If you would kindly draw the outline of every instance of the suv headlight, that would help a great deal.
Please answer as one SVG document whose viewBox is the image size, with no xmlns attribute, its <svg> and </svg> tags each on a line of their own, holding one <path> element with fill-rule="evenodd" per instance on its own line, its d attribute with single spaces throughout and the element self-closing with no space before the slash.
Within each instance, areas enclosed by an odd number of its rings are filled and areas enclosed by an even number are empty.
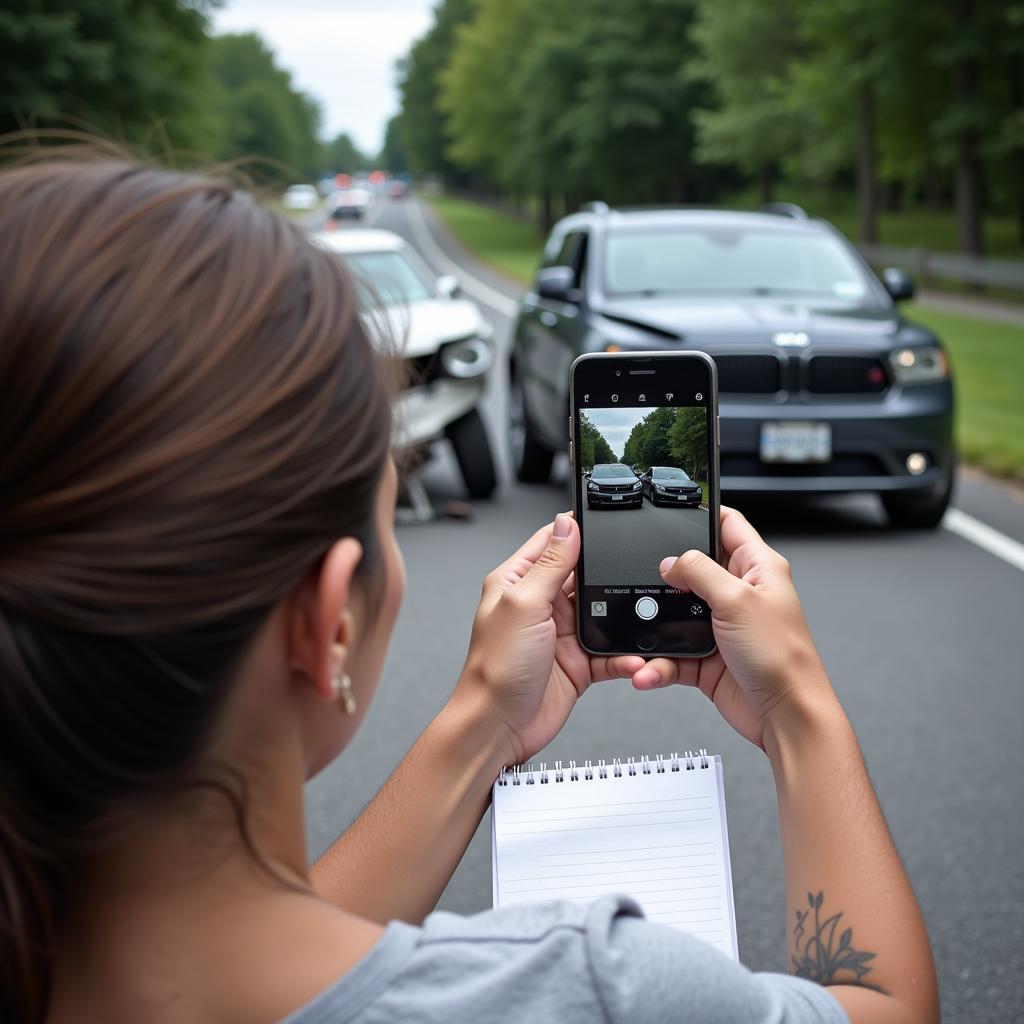
<svg viewBox="0 0 1024 1024">
<path fill-rule="evenodd" d="M 915 346 L 898 349 L 890 353 L 889 360 L 896 380 L 902 384 L 925 383 L 944 379 L 948 374 L 948 362 L 943 350 L 937 346 Z"/>
<path fill-rule="evenodd" d="M 598 490 L 598 486 L 595 482 L 591 480 L 592 481 L 588 481 L 588 490 Z"/>
<path fill-rule="evenodd" d="M 641 481 L 640 483 L 639 479 L 633 486 L 633 490 L 640 490 L 642 487 Z"/>
<path fill-rule="evenodd" d="M 477 335 L 443 345 L 440 352 L 441 365 L 448 376 L 458 379 L 470 379 L 482 376 L 490 369 L 493 359 L 491 347 L 486 339 Z"/>
</svg>

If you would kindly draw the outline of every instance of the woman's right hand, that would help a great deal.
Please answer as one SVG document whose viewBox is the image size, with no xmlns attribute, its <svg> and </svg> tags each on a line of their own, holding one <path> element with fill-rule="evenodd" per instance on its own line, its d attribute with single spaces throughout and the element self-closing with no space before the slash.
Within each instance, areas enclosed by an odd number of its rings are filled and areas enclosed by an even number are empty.
<svg viewBox="0 0 1024 1024">
<path fill-rule="evenodd" d="M 735 730 L 759 747 L 764 745 L 764 728 L 775 716 L 836 699 L 809 631 L 787 561 L 767 544 L 739 511 L 724 506 L 720 513 L 722 548 L 728 560 L 727 570 L 699 550 L 691 550 L 662 562 L 662 576 L 669 585 L 696 593 L 712 608 L 712 625 L 718 650 L 704 659 L 654 658 L 632 676 L 633 686 L 642 691 L 677 684 L 698 686 Z"/>
</svg>

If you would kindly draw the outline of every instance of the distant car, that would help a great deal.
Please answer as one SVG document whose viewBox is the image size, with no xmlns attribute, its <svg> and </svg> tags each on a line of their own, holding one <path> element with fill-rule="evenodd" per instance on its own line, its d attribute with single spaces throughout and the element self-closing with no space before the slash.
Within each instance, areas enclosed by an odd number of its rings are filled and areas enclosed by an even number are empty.
<svg viewBox="0 0 1024 1024">
<path fill-rule="evenodd" d="M 348 189 L 340 189 L 333 192 L 326 198 L 327 215 L 334 220 L 351 219 L 361 219 L 366 212 L 372 200 L 372 194 L 368 189 L 360 187 L 355 187 Z"/>
<path fill-rule="evenodd" d="M 417 253 L 397 234 L 380 230 L 354 229 L 313 235 L 315 242 L 345 258 L 361 291 L 372 333 L 377 334 L 374 310 L 382 310 L 385 324 L 404 361 L 404 383 L 395 407 L 395 448 L 414 449 L 428 456 L 432 442 L 444 438 L 451 443 L 467 492 L 474 498 L 488 497 L 495 489 L 497 479 L 491 444 L 479 408 L 485 393 L 488 373 L 494 363 L 493 332 L 475 304 L 458 297 L 458 283 L 451 277 L 435 278 Z"/>
<path fill-rule="evenodd" d="M 315 209 L 319 202 L 319 198 L 316 188 L 307 184 L 292 185 L 283 193 L 282 204 L 285 209 L 306 211 Z"/>
<path fill-rule="evenodd" d="M 944 348 L 934 333 L 902 315 L 896 303 L 913 295 L 913 282 L 905 272 L 891 268 L 878 277 L 837 229 L 785 203 L 757 212 L 691 209 L 614 209 L 594 202 L 555 224 L 545 246 L 541 268 L 522 301 L 510 351 L 510 436 L 517 475 L 524 481 L 548 480 L 554 454 L 567 448 L 569 366 L 580 353 L 599 351 L 702 350 L 717 363 L 720 397 L 720 481 L 723 492 L 804 495 L 860 491 L 879 495 L 893 527 L 931 528 L 941 522 L 954 488 L 953 385 Z"/>
<path fill-rule="evenodd" d="M 654 505 L 673 505 L 689 507 L 699 507 L 703 499 L 703 492 L 699 483 L 695 483 L 683 470 L 675 467 L 662 467 L 654 466 L 640 476 L 643 492 L 646 498 Z"/>
<path fill-rule="evenodd" d="M 387 193 L 390 198 L 401 198 L 405 197 L 408 191 L 408 186 L 404 181 L 397 179 L 393 179 L 388 184 L 387 189 Z"/>
<path fill-rule="evenodd" d="M 599 507 L 615 507 L 638 508 L 643 505 L 643 491 L 641 481 L 630 467 L 620 463 L 612 464 L 595 464 L 590 472 L 585 473 L 586 483 L 587 507 L 592 509 Z"/>
</svg>

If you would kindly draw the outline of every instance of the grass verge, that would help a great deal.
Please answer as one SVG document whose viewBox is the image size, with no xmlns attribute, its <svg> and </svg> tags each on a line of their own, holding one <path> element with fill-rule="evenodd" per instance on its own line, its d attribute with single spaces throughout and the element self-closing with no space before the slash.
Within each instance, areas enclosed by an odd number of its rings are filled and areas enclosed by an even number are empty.
<svg viewBox="0 0 1024 1024">
<path fill-rule="evenodd" d="M 919 305 L 907 305 L 906 310 L 908 317 L 934 330 L 947 346 L 952 363 L 957 393 L 956 434 L 961 457 L 996 475 L 1024 479 L 1024 327 L 935 310 Z"/>
<path fill-rule="evenodd" d="M 539 261 L 543 240 L 533 224 L 494 210 L 481 204 L 449 196 L 442 196 L 431 200 L 431 204 L 456 238 L 479 258 L 507 276 L 523 284 L 531 280 Z"/>
<path fill-rule="evenodd" d="M 961 458 L 997 475 L 1024 480 L 1024 328 L 980 318 L 934 310 L 918 303 L 905 307 L 908 316 L 935 331 L 948 348 L 953 365 L 957 389 L 957 437 Z M 530 279 L 539 259 L 542 240 L 533 225 L 473 202 L 447 197 L 434 200 L 435 208 L 456 237 L 480 259 L 525 284 Z"/>
</svg>

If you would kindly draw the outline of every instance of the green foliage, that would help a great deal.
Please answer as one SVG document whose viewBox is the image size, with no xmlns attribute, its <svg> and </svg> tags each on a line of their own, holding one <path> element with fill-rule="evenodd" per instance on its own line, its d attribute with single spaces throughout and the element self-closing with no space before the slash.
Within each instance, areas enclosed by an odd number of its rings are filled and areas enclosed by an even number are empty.
<svg viewBox="0 0 1024 1024">
<path fill-rule="evenodd" d="M 392 117 L 388 122 L 381 152 L 378 161 L 381 168 L 388 170 L 395 174 L 408 172 L 409 168 L 405 145 L 402 137 L 401 114 Z"/>
<path fill-rule="evenodd" d="M 706 480 L 708 471 L 707 460 L 707 432 L 706 413 L 703 408 L 691 407 L 676 408 L 660 407 L 651 412 L 633 428 L 625 444 L 622 461 L 644 473 L 653 466 L 670 466 L 682 469 L 694 480 Z"/>
<path fill-rule="evenodd" d="M 39 0 L 0 8 L 0 132 L 26 127 L 81 127 L 124 142 L 141 144 L 158 151 L 168 148 L 206 150 L 217 137 L 218 123 L 207 102 L 210 85 L 206 57 L 209 2 L 199 0 L 78 0 L 73 4 L 51 0 Z"/>
<path fill-rule="evenodd" d="M 613 463 L 619 461 L 615 455 L 609 443 L 603 435 L 591 421 L 585 411 L 580 411 L 580 443 L 579 464 L 582 471 L 590 471 L 596 464 L 605 463 Z"/>
<path fill-rule="evenodd" d="M 322 167 L 322 151 L 318 137 L 320 110 L 315 100 L 295 88 L 287 71 L 277 66 L 273 53 L 255 32 L 219 36 L 210 41 L 211 68 L 215 83 L 214 102 L 221 124 L 221 138 L 214 155 L 221 159 L 255 158 L 267 162 L 248 168 L 258 178 L 281 181 L 315 177 Z"/>
<path fill-rule="evenodd" d="M 358 148 L 348 133 L 343 132 L 336 135 L 334 139 L 324 144 L 322 152 L 321 165 L 323 169 L 338 173 L 349 173 L 369 169 L 370 161 Z"/>
<path fill-rule="evenodd" d="M 402 100 L 400 131 L 410 171 L 419 174 L 438 173 L 449 181 L 459 178 L 456 170 L 446 154 L 447 142 L 439 102 L 439 76 L 449 61 L 457 27 L 470 19 L 475 9 L 474 0 L 440 0 L 434 11 L 434 23 L 428 32 L 413 44 L 408 55 L 398 65 L 399 86 Z"/>
</svg>

